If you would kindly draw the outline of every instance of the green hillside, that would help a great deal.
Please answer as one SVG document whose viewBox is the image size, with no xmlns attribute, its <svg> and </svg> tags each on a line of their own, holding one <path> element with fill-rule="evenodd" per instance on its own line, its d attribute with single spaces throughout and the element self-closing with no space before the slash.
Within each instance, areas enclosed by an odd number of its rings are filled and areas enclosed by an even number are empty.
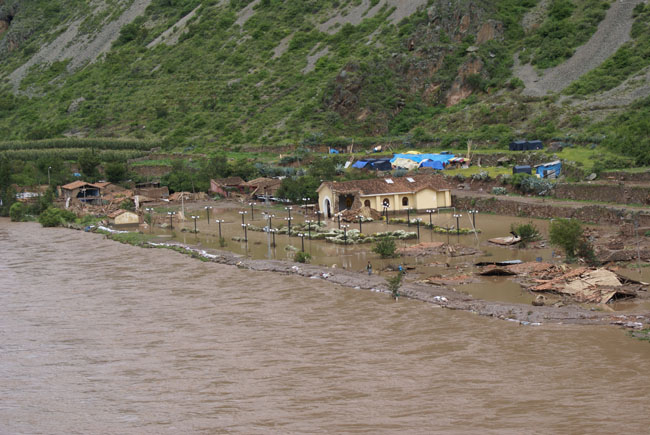
<svg viewBox="0 0 650 435">
<path fill-rule="evenodd" d="M 637 163 L 650 164 L 650 147 L 644 117 L 637 115 L 648 111 L 648 98 L 607 111 L 585 110 L 560 96 L 528 97 L 522 93 L 522 82 L 512 75 L 515 53 L 541 70 L 560 64 L 595 33 L 611 2 L 588 0 L 550 0 L 537 25 L 527 28 L 521 25 L 526 14 L 541 7 L 537 0 L 428 0 L 404 2 L 393 0 L 230 0 L 107 0 L 96 2 L 77 0 L 1 0 L 0 9 L 0 107 L 0 141 L 31 140 L 65 137 L 124 138 L 151 141 L 169 149 L 191 149 L 198 152 L 245 149 L 271 149 L 290 144 L 404 143 L 455 144 L 472 138 L 480 146 L 502 146 L 515 137 L 555 138 L 583 143 L 601 142 L 637 159 Z M 649 6 L 642 4 L 636 8 L 631 42 L 621 50 L 646 50 Z M 649 56 L 634 56 L 632 64 L 620 65 L 607 90 L 647 67 Z M 602 89 L 589 84 L 604 74 L 597 69 L 570 87 L 567 93 L 585 98 Z M 89 47 L 82 42 L 101 38 L 105 48 Z"/>
</svg>

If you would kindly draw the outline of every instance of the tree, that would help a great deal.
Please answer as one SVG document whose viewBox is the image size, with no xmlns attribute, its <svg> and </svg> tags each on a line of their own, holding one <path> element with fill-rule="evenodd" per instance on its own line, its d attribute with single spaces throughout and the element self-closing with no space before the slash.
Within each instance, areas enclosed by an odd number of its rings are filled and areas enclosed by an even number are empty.
<svg viewBox="0 0 650 435">
<path fill-rule="evenodd" d="M 125 179 L 127 175 L 127 171 L 126 167 L 124 163 L 112 162 L 107 164 L 104 170 L 105 174 L 109 182 L 115 183 L 119 182 Z"/>
<path fill-rule="evenodd" d="M 561 247 L 565 252 L 568 259 L 574 259 L 578 248 L 583 237 L 583 230 L 579 221 L 574 219 L 559 219 L 552 221 L 549 230 L 550 242 L 554 245 Z"/>
<path fill-rule="evenodd" d="M 78 163 L 80 168 L 83 175 L 90 180 L 93 180 L 97 178 L 99 174 L 98 171 L 98 167 L 101 162 L 99 157 L 93 148 L 92 150 L 85 150 L 81 152 L 78 158 Z"/>
<path fill-rule="evenodd" d="M 401 287 L 403 275 L 401 272 L 399 273 L 393 277 L 388 279 L 387 281 L 388 285 L 388 288 L 391 293 L 392 297 L 396 299 L 397 300 L 399 296 L 399 288 Z"/>
<path fill-rule="evenodd" d="M 209 181 L 211 179 L 228 177 L 231 173 L 231 169 L 228 163 L 227 159 L 225 155 L 220 154 L 206 160 L 201 170 L 201 177 Z"/>
<path fill-rule="evenodd" d="M 15 192 L 11 185 L 11 163 L 7 157 L 4 154 L 0 156 L 0 202 L 3 204 L 0 208 L 0 216 L 8 216 L 10 208 L 15 201 Z"/>
</svg>

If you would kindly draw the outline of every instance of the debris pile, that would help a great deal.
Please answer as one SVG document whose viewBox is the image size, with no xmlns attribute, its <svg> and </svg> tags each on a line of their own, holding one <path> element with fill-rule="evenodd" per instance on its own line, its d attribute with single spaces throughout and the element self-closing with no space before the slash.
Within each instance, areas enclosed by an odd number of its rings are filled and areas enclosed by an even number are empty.
<svg viewBox="0 0 650 435">
<path fill-rule="evenodd" d="M 364 222 L 369 221 L 376 221 L 382 219 L 381 213 L 369 207 L 363 206 L 356 209 L 348 209 L 341 212 L 341 219 L 346 222 L 358 222 L 358 216 L 362 216 Z"/>
<path fill-rule="evenodd" d="M 500 237 L 489 239 L 488 242 L 502 246 L 508 246 L 516 244 L 520 242 L 521 241 L 521 237 L 517 236 L 508 236 L 506 237 Z"/>
<path fill-rule="evenodd" d="M 532 281 L 536 284 L 529 287 L 530 292 L 549 292 L 567 296 L 578 302 L 599 303 L 607 303 L 612 300 L 636 297 L 638 291 L 648 284 L 630 279 L 605 268 L 578 268 L 568 271 L 558 266 L 554 266 L 546 270 L 529 274 L 531 275 L 540 275 Z"/>
<path fill-rule="evenodd" d="M 412 246 L 401 248 L 397 250 L 398 254 L 405 256 L 409 256 L 418 257 L 444 254 L 448 256 L 454 257 L 479 254 L 481 252 L 474 248 L 461 245 L 451 245 L 441 242 L 423 242 Z"/>
</svg>

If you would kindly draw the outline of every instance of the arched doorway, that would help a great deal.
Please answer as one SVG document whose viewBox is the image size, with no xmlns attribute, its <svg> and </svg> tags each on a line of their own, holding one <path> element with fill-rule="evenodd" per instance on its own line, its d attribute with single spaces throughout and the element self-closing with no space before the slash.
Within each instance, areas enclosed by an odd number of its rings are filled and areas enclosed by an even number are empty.
<svg viewBox="0 0 650 435">
<path fill-rule="evenodd" d="M 368 207 L 368 209 L 371 205 L 370 200 L 365 200 L 364 203 L 364 207 Z"/>
<path fill-rule="evenodd" d="M 402 200 L 402 206 L 408 206 L 409 204 L 409 202 L 408 197 L 403 197 Z"/>
<path fill-rule="evenodd" d="M 325 198 L 323 204 L 323 208 L 324 214 L 326 218 L 330 218 L 332 217 L 331 208 L 331 203 L 329 198 Z"/>
</svg>

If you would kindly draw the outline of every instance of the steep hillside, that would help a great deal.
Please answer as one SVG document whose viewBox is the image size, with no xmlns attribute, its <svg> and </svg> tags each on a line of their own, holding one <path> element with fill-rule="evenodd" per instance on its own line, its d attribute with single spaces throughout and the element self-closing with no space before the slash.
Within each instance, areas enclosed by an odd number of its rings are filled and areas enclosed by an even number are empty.
<svg viewBox="0 0 650 435">
<path fill-rule="evenodd" d="M 35 139 L 66 136 L 93 137 L 125 137 L 163 141 L 164 146 L 214 150 L 241 146 L 265 148 L 298 143 L 449 143 L 473 139 L 480 145 L 504 144 L 513 137 L 534 136 L 544 139 L 570 137 L 585 141 L 601 141 L 603 136 L 614 137 L 615 118 L 638 98 L 631 97 L 621 106 L 604 110 L 593 102 L 604 97 L 580 82 L 624 50 L 640 51 L 646 48 L 644 28 L 650 7 L 638 0 L 615 2 L 607 0 L 303 0 L 299 1 L 251 0 L 0 0 L 0 126 L 7 139 Z M 644 56 L 631 67 L 622 68 L 614 87 L 645 70 Z M 530 97 L 564 89 L 581 100 L 560 101 L 555 97 Z M 513 76 L 515 54 L 528 70 L 516 69 L 524 81 Z M 611 32 L 613 22 L 620 31 Z"/>
</svg>

